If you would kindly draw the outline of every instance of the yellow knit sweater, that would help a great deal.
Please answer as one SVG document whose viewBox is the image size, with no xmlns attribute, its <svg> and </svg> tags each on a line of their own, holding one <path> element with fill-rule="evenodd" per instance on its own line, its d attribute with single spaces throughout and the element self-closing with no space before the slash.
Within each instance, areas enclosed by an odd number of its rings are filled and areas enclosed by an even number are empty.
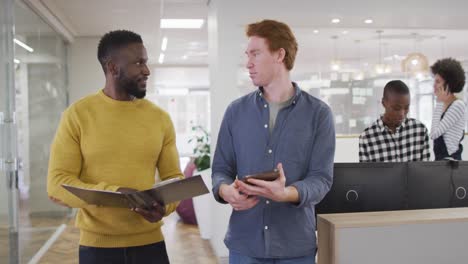
<svg viewBox="0 0 468 264">
<path fill-rule="evenodd" d="M 49 164 L 47 188 L 49 196 L 55 197 L 73 208 L 79 208 L 75 225 L 80 229 L 80 245 L 96 247 L 124 247 L 145 245 L 162 241 L 163 237 L 160 228 L 162 222 L 150 223 L 137 213 L 127 209 L 90 206 L 61 187 L 64 183 L 74 186 L 93 189 L 116 191 L 120 186 L 142 190 L 151 188 L 155 183 L 155 175 L 157 169 L 162 180 L 183 176 L 179 167 L 179 160 L 175 142 L 175 133 L 169 115 L 157 106 L 145 99 L 139 99 L 132 101 L 121 101 L 113 100 L 101 91 L 84 98 L 73 104 L 64 112 L 54 140 L 52 144 Z M 177 204 L 166 205 L 166 216 L 174 211 Z"/>
</svg>

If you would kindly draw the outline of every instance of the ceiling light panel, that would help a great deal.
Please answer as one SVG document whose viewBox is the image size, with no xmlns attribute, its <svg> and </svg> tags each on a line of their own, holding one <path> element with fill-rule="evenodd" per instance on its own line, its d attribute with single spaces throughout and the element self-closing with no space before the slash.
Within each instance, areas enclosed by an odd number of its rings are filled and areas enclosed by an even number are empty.
<svg viewBox="0 0 468 264">
<path fill-rule="evenodd" d="M 198 29 L 202 27 L 204 23 L 204 19 L 161 19 L 160 23 L 160 27 L 164 29 Z"/>
</svg>

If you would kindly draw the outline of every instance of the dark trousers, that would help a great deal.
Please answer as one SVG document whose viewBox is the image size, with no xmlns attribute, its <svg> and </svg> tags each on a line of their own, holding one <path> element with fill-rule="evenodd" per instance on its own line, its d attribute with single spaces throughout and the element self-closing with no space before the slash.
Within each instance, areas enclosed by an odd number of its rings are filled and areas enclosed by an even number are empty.
<svg viewBox="0 0 468 264">
<path fill-rule="evenodd" d="M 458 150 L 450 155 L 449 156 L 448 152 L 443 136 L 441 136 L 434 140 L 433 148 L 435 156 L 435 160 L 442 160 L 446 158 L 452 158 L 456 160 L 462 160 L 463 145 L 460 142 Z M 463 140 L 464 136 L 463 136 L 461 140 Z"/>
<path fill-rule="evenodd" d="M 163 241 L 156 243 L 142 246 L 119 248 L 101 248 L 82 246 L 79 247 L 79 263 L 82 264 L 169 264 L 169 261 L 166 249 L 165 242 Z"/>
</svg>

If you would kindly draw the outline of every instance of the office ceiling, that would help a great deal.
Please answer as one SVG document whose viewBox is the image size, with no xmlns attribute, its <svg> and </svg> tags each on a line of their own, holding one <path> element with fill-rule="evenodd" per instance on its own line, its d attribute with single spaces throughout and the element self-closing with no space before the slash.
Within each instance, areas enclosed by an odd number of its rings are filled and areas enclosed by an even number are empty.
<svg viewBox="0 0 468 264">
<path fill-rule="evenodd" d="M 370 0 L 358 0 L 354 1 L 338 0 L 321 1 L 317 0 L 238 0 L 221 2 L 229 7 L 227 16 L 231 16 L 238 21 L 240 27 L 248 23 L 265 18 L 272 18 L 284 21 L 291 25 L 299 43 L 298 66 L 303 72 L 322 71 L 327 68 L 332 58 L 339 58 L 346 67 L 365 67 L 384 60 L 398 68 L 401 58 L 411 52 L 418 51 L 423 52 L 431 61 L 442 56 L 453 56 L 463 60 L 468 60 L 468 26 L 466 15 L 468 8 L 468 1 L 458 0 L 441 1 L 437 0 L 396 0 L 392 1 Z M 206 21 L 210 4 L 218 0 L 141 0 L 137 1 L 117 0 L 82 0 L 78 1 L 58 0 L 41 0 L 44 4 L 59 17 L 76 37 L 99 36 L 110 30 L 121 28 L 134 30 L 143 36 L 151 61 L 156 67 L 175 66 L 179 67 L 196 66 L 206 67 L 208 63 L 208 35 Z M 159 22 L 161 18 L 198 18 L 205 19 L 205 23 L 201 29 L 160 29 Z M 157 62 L 161 48 L 161 40 L 164 36 L 168 38 L 168 47 L 165 53 L 165 62 L 161 66 Z M 332 18 L 338 18 L 342 21 L 338 24 L 330 23 Z M 365 24 L 364 19 L 373 19 L 373 24 Z M 376 30 L 382 30 L 380 37 Z M 339 38 L 333 40 L 333 35 Z M 240 57 L 240 67 L 243 60 Z"/>
<path fill-rule="evenodd" d="M 168 47 L 165 53 L 165 65 L 207 65 L 207 33 L 206 20 L 208 11 L 207 0 L 140 0 L 136 1 L 118 0 L 101 0 L 97 1 L 89 0 L 72 1 L 64 0 L 42 0 L 53 11 L 60 13 L 60 17 L 64 20 L 76 37 L 100 36 L 111 30 L 120 29 L 129 29 L 141 34 L 147 48 L 151 63 L 157 63 L 163 36 L 168 38 Z M 160 18 L 181 18 L 204 19 L 205 23 L 201 29 L 160 29 Z"/>
</svg>

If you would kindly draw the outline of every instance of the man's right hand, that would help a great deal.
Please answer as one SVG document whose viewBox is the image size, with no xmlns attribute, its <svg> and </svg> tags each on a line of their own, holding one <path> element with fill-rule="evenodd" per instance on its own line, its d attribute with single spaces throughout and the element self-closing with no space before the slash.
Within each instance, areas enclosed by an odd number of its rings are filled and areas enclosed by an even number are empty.
<svg viewBox="0 0 468 264">
<path fill-rule="evenodd" d="M 256 196 L 248 196 L 244 194 L 240 193 L 237 187 L 237 180 L 230 185 L 225 184 L 221 184 L 219 191 L 219 195 L 227 202 L 232 206 L 234 210 L 239 211 L 243 210 L 247 210 L 255 206 L 259 201 Z"/>
<path fill-rule="evenodd" d="M 137 213 L 147 220 L 148 222 L 155 223 L 159 221 L 164 217 L 165 211 L 166 210 L 164 206 L 155 201 L 153 201 L 152 206 L 151 208 L 129 208 L 133 211 Z M 122 187 L 120 187 L 117 191 L 117 192 L 129 194 L 131 193 L 138 192 L 138 190 L 130 188 Z"/>
</svg>

